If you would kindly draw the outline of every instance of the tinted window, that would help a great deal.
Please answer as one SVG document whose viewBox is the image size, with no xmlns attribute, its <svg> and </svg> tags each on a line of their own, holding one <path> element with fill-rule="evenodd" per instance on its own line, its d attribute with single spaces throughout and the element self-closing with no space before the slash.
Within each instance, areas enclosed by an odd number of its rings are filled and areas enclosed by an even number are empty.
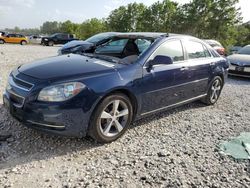
<svg viewBox="0 0 250 188">
<path fill-rule="evenodd" d="M 150 40 L 144 39 L 138 39 L 136 40 L 135 41 L 135 42 L 138 48 L 140 53 L 141 53 L 145 50 L 150 46 L 152 42 Z"/>
<path fill-rule="evenodd" d="M 68 39 L 69 38 L 67 34 L 63 34 L 62 37 L 62 39 Z"/>
<path fill-rule="evenodd" d="M 16 35 L 14 34 L 9 34 L 6 36 L 11 37 L 16 37 Z"/>
<path fill-rule="evenodd" d="M 183 61 L 184 59 L 184 55 L 182 45 L 180 41 L 178 40 L 172 40 L 174 41 L 170 41 L 166 42 L 159 47 L 153 54 L 150 59 L 151 60 L 155 58 L 155 57 L 159 55 L 164 56 L 168 56 L 172 58 L 173 62 Z"/>
<path fill-rule="evenodd" d="M 186 41 L 185 44 L 186 49 L 188 56 L 189 60 L 190 59 L 205 58 L 207 56 L 206 54 L 206 50 L 204 49 L 204 45 L 198 42 L 190 41 Z"/>
</svg>

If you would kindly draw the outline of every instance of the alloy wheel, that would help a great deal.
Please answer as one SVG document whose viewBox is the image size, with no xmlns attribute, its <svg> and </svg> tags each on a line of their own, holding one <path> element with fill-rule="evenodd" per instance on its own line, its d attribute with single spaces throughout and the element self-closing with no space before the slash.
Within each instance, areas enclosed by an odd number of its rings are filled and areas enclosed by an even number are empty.
<svg viewBox="0 0 250 188">
<path fill-rule="evenodd" d="M 218 79 L 214 80 L 214 81 L 211 87 L 211 92 L 210 99 L 212 103 L 214 103 L 218 100 L 222 87 L 221 83 L 219 79 Z"/>
<path fill-rule="evenodd" d="M 99 118 L 99 127 L 101 131 L 102 134 L 106 137 L 113 137 L 117 135 L 121 132 L 122 132 L 126 125 L 128 121 L 129 113 L 129 109 L 126 103 L 121 100 L 113 100 L 105 107 L 101 114 Z"/>
</svg>

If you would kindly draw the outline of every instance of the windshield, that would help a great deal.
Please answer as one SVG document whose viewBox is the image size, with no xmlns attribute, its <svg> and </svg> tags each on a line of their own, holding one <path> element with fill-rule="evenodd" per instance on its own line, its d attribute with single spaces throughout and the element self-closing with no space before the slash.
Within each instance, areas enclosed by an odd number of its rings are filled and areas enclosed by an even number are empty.
<svg viewBox="0 0 250 188">
<path fill-rule="evenodd" d="M 88 42 L 92 43 L 96 43 L 102 40 L 110 37 L 115 36 L 115 34 L 113 33 L 100 33 L 102 34 L 98 34 L 91 37 L 86 40 Z"/>
<path fill-rule="evenodd" d="M 238 51 L 238 54 L 241 54 L 250 55 L 250 46 L 246 46 L 244 47 Z"/>
</svg>

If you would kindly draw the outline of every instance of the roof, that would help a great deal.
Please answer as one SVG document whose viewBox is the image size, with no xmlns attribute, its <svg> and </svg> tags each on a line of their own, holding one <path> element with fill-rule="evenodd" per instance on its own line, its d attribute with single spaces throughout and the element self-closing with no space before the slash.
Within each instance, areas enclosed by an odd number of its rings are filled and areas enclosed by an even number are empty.
<svg viewBox="0 0 250 188">
<path fill-rule="evenodd" d="M 129 33 L 130 32 L 126 33 L 117 34 L 116 37 L 123 38 L 123 37 L 126 38 L 152 38 L 154 39 L 165 36 L 168 36 L 168 33 L 164 33 L 152 32 L 131 32 Z"/>
</svg>

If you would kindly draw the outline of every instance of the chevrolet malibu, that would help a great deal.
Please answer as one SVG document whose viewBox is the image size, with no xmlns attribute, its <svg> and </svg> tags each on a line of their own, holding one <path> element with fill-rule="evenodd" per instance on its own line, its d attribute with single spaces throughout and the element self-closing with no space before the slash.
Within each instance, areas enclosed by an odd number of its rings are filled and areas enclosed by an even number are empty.
<svg viewBox="0 0 250 188">
<path fill-rule="evenodd" d="M 212 105 L 216 103 L 221 93 L 229 67 L 227 60 L 222 57 L 212 48 L 201 40 L 193 37 L 173 34 L 155 33 L 129 33 L 115 36 L 104 45 L 97 48 L 94 53 L 78 55 L 73 54 L 54 57 L 23 65 L 13 70 L 9 77 L 8 85 L 3 96 L 4 104 L 11 115 L 29 127 L 50 133 L 62 135 L 81 137 L 88 135 L 97 141 L 103 143 L 111 142 L 123 135 L 133 121 L 148 115 L 197 100 L 201 100 L 208 105 Z"/>
</svg>

